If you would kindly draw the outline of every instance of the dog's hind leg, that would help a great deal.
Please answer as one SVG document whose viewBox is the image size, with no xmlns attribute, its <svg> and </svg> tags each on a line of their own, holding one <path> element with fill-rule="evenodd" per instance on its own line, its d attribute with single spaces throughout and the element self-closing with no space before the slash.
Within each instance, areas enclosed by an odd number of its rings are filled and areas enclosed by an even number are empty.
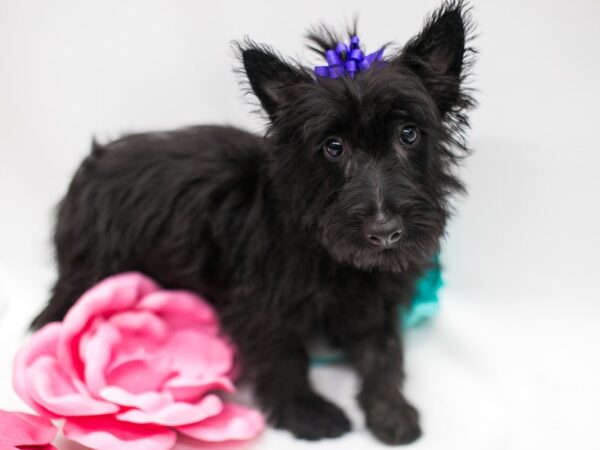
<svg viewBox="0 0 600 450">
<path fill-rule="evenodd" d="M 82 278 L 81 276 L 76 279 L 73 277 L 61 275 L 55 284 L 51 297 L 45 307 L 32 322 L 30 326 L 34 330 L 38 329 L 50 322 L 61 321 L 71 307 L 83 293 L 97 281 L 90 278 Z"/>
</svg>

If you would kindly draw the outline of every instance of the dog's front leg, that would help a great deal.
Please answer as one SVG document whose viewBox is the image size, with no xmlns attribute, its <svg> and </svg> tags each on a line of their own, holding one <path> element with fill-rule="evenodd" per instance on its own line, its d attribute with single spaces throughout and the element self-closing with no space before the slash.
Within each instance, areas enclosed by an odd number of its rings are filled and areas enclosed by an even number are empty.
<svg viewBox="0 0 600 450">
<path fill-rule="evenodd" d="M 305 349 L 301 342 L 285 335 L 285 330 L 278 330 L 278 339 L 271 339 L 262 347 L 246 353 L 249 365 L 253 370 L 256 395 L 259 402 L 269 417 L 269 421 L 273 426 L 291 431 L 296 437 L 311 440 L 338 437 L 351 429 L 351 423 L 341 409 L 318 394 L 313 389 L 308 378 L 309 359 Z"/>
<path fill-rule="evenodd" d="M 368 331 L 356 336 L 349 350 L 350 356 L 362 379 L 362 385 L 359 392 L 358 400 L 365 414 L 367 426 L 378 439 L 388 444 L 404 444 L 409 443 L 417 439 L 421 433 L 418 421 L 418 414 L 416 410 L 406 399 L 401 391 L 401 387 L 404 375 L 403 368 L 403 352 L 397 325 L 395 308 L 390 306 L 383 323 L 373 325 Z"/>
</svg>

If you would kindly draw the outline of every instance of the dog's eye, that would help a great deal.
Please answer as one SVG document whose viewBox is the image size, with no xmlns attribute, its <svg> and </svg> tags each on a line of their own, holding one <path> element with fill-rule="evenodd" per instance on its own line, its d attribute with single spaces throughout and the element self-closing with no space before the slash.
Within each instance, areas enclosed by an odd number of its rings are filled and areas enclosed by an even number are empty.
<svg viewBox="0 0 600 450">
<path fill-rule="evenodd" d="M 329 138 L 326 142 L 323 148 L 325 155 L 330 159 L 336 159 L 340 157 L 344 152 L 344 148 L 342 143 L 339 139 L 335 138 Z"/>
<path fill-rule="evenodd" d="M 420 136 L 419 130 L 413 126 L 406 126 L 401 130 L 400 139 L 403 145 L 411 145 L 415 144 L 418 140 Z"/>
</svg>

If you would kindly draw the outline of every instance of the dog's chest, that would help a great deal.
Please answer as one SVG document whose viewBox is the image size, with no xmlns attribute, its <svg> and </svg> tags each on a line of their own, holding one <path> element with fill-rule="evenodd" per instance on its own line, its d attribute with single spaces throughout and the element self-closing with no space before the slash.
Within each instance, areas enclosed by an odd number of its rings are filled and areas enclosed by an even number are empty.
<svg viewBox="0 0 600 450">
<path fill-rule="evenodd" d="M 293 314 L 290 318 L 300 325 L 305 333 L 320 333 L 331 334 L 331 330 L 347 328 L 356 322 L 368 321 L 373 314 L 378 314 L 382 306 L 382 294 L 380 284 L 375 277 L 362 274 L 352 274 L 342 271 L 335 276 L 323 276 L 313 283 L 312 288 L 303 298 L 298 298 Z"/>
</svg>

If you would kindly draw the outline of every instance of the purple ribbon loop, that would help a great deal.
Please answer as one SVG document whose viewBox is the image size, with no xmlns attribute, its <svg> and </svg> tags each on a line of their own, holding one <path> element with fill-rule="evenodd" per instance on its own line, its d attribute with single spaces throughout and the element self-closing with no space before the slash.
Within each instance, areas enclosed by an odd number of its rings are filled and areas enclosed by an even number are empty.
<svg viewBox="0 0 600 450">
<path fill-rule="evenodd" d="M 381 61 L 383 57 L 384 47 L 372 53 L 365 56 L 359 46 L 359 38 L 353 35 L 348 46 L 342 42 L 338 43 L 335 50 L 326 50 L 325 57 L 328 65 L 324 66 L 316 66 L 313 71 L 318 77 L 339 78 L 347 75 L 354 79 L 356 73 L 367 70 L 375 63 Z"/>
</svg>

